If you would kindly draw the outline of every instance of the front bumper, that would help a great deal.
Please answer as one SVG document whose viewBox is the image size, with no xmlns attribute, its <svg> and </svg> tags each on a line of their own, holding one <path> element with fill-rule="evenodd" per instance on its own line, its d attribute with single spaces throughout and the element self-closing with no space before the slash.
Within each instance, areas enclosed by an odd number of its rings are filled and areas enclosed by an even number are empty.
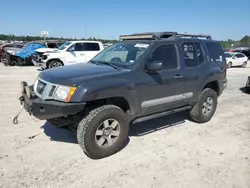
<svg viewBox="0 0 250 188">
<path fill-rule="evenodd" d="M 41 120 L 46 120 L 51 119 L 68 116 L 69 115 L 74 115 L 80 112 L 84 109 L 86 103 L 85 102 L 81 103 L 67 103 L 56 101 L 45 101 L 39 98 L 33 94 L 28 94 L 24 91 L 19 99 L 25 110 L 31 115 Z M 28 95 L 29 96 L 31 97 L 29 99 Z"/>
<path fill-rule="evenodd" d="M 31 60 L 34 65 L 34 66 L 39 67 L 46 67 L 46 63 L 42 61 L 42 57 L 38 55 L 32 55 L 32 56 Z"/>
<path fill-rule="evenodd" d="M 34 60 L 33 58 L 32 60 L 32 64 L 33 62 L 34 66 L 39 67 L 46 67 L 46 64 L 42 62 Z"/>
<path fill-rule="evenodd" d="M 226 78 L 224 81 L 223 79 L 223 90 L 226 89 L 227 85 L 227 81 L 228 82 Z"/>
</svg>

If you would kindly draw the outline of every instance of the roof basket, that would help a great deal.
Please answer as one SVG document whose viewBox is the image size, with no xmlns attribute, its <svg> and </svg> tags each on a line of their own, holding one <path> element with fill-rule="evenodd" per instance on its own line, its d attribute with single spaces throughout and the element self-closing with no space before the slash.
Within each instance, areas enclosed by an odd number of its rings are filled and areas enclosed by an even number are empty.
<svg viewBox="0 0 250 188">
<path fill-rule="evenodd" d="M 125 40 L 160 40 L 169 38 L 178 37 L 185 37 L 198 38 L 202 38 L 211 39 L 211 37 L 210 35 L 196 34 L 189 34 L 183 33 L 185 34 L 174 32 L 148 32 L 146 33 L 137 33 L 130 35 L 121 35 L 119 38 L 124 41 Z"/>
</svg>

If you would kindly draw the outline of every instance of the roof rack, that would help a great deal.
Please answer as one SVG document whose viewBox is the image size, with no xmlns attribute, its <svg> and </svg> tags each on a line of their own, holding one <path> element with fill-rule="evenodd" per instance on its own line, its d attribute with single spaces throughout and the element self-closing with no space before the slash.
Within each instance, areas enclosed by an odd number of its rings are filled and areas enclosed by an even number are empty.
<svg viewBox="0 0 250 188">
<path fill-rule="evenodd" d="M 197 34 L 193 34 L 181 33 L 177 33 L 177 36 L 184 37 L 198 38 L 199 36 L 201 38 L 212 39 L 210 35 Z"/>
<path fill-rule="evenodd" d="M 212 39 L 210 35 L 196 34 L 189 34 L 183 33 L 185 34 L 174 32 L 148 32 L 146 33 L 137 33 L 130 35 L 121 35 L 119 38 L 124 41 L 125 40 L 160 40 L 169 38 L 178 37 L 187 37 L 196 38 L 200 37 L 201 38 Z"/>
</svg>

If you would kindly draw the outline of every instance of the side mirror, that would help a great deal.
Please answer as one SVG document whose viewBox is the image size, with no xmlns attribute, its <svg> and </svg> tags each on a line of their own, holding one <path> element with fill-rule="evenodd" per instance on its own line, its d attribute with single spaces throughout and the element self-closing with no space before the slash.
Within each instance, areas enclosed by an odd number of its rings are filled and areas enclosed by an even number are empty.
<svg viewBox="0 0 250 188">
<path fill-rule="evenodd" d="M 69 48 L 68 47 L 67 52 L 74 52 L 74 49 L 73 48 Z"/>
<path fill-rule="evenodd" d="M 150 63 L 146 65 L 146 70 L 153 72 L 151 71 L 157 71 L 162 69 L 163 65 L 162 61 L 152 61 L 154 62 L 150 62 Z"/>
<path fill-rule="evenodd" d="M 236 55 L 235 57 L 234 55 L 233 59 L 237 59 Z"/>
</svg>

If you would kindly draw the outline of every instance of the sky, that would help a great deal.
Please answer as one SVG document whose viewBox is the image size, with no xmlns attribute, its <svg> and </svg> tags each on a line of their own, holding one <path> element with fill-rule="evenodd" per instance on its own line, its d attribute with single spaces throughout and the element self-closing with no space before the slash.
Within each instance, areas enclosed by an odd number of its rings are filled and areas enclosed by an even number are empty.
<svg viewBox="0 0 250 188">
<path fill-rule="evenodd" d="M 238 40 L 246 35 L 250 35 L 250 0 L 178 0 L 122 0 L 33 0 L 17 0 L 7 1 L 5 0 L 0 2 L 0 12 L 1 16 L 0 27 L 0 34 L 30 35 L 37 36 L 43 31 L 49 31 L 49 36 L 58 37 L 74 37 L 78 38 L 87 37 L 93 37 L 105 39 L 118 39 L 119 35 L 153 31 L 170 31 L 185 32 L 195 34 L 208 34 L 217 40 L 225 40 L 229 39 Z"/>
</svg>

